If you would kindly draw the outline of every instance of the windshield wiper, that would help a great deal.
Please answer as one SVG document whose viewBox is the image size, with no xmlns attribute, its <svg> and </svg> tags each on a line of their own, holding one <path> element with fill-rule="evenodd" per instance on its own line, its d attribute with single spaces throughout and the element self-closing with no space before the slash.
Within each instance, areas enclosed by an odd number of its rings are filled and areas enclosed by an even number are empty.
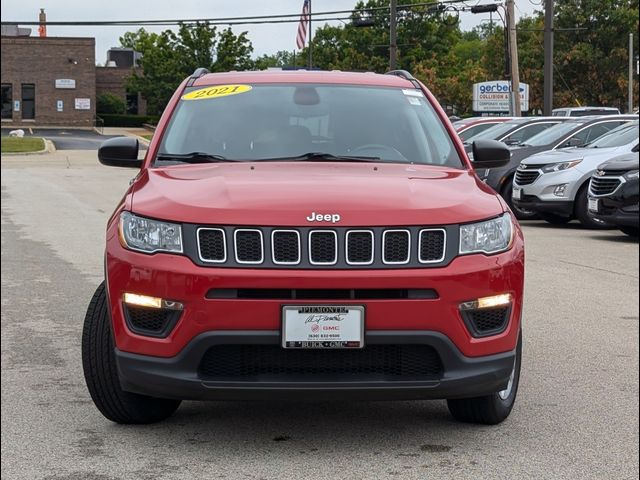
<svg viewBox="0 0 640 480">
<path fill-rule="evenodd" d="M 338 161 L 355 162 L 374 162 L 383 160 L 379 157 L 369 156 L 359 156 L 337 155 L 321 152 L 309 152 L 298 156 L 290 157 L 280 157 L 259 159 L 255 161 L 299 161 L 322 162 L 334 162 Z"/>
<path fill-rule="evenodd" d="M 157 154 L 156 160 L 163 161 L 173 161 L 185 163 L 191 163 L 195 164 L 202 163 L 229 162 L 233 162 L 236 160 L 229 159 L 221 155 L 215 154 L 211 154 L 204 152 L 193 152 L 186 154 L 180 154 L 164 153 L 165 152 Z"/>
</svg>

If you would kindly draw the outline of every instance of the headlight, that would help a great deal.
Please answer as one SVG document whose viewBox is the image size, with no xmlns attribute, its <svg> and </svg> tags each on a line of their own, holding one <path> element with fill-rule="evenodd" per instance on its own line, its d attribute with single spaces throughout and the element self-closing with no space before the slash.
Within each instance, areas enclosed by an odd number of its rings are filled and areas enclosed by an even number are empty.
<svg viewBox="0 0 640 480">
<path fill-rule="evenodd" d="M 639 178 L 639 170 L 634 170 L 636 171 L 631 171 L 627 172 L 624 176 L 625 178 L 630 180 Z"/>
<path fill-rule="evenodd" d="M 460 241 L 459 254 L 481 253 L 492 254 L 501 252 L 506 250 L 511 247 L 513 232 L 513 226 L 510 214 L 506 213 L 500 217 L 477 223 L 464 225 L 460 226 Z"/>
<path fill-rule="evenodd" d="M 545 173 L 556 172 L 566 170 L 574 167 L 583 161 L 580 159 L 571 161 L 557 163 L 548 165 L 542 168 L 542 171 Z"/>
<path fill-rule="evenodd" d="M 155 220 L 137 216 L 127 211 L 121 213 L 120 222 L 120 234 L 121 240 L 127 248 L 134 250 L 150 253 L 162 251 L 168 252 L 183 253 L 182 241 L 181 226 L 177 224 Z"/>
</svg>

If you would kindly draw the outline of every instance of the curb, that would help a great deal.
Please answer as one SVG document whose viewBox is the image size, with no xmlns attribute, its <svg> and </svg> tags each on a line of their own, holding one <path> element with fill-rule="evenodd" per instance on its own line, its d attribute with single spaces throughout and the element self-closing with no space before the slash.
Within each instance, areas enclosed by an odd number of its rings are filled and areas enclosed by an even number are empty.
<svg viewBox="0 0 640 480">
<path fill-rule="evenodd" d="M 53 142 L 43 137 L 44 145 L 45 143 L 45 148 L 41 150 L 32 152 L 10 152 L 2 153 L 2 156 L 18 156 L 41 155 L 54 153 L 56 152 L 56 148 Z"/>
</svg>

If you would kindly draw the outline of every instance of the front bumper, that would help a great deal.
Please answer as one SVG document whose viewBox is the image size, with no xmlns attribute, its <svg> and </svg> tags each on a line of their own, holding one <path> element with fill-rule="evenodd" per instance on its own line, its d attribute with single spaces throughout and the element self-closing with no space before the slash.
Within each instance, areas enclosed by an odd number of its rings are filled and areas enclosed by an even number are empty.
<svg viewBox="0 0 640 480">
<path fill-rule="evenodd" d="M 631 227 L 638 228 L 640 223 L 639 218 L 639 181 L 635 179 L 623 183 L 614 193 L 604 196 L 594 196 L 590 194 L 590 198 L 598 199 L 598 211 L 596 212 L 589 210 L 589 214 L 593 217 L 615 226 Z"/>
<path fill-rule="evenodd" d="M 264 375 L 249 379 L 213 379 L 200 376 L 198 367 L 208 348 L 217 345 L 280 345 L 280 331 L 226 331 L 203 333 L 194 338 L 176 357 L 162 358 L 135 354 L 116 350 L 117 367 L 122 388 L 126 391 L 163 398 L 202 400 L 263 400 L 267 399 L 290 400 L 330 400 L 334 399 L 387 400 L 433 399 L 472 397 L 490 394 L 506 388 L 515 360 L 515 350 L 478 358 L 465 357 L 451 340 L 441 333 L 426 331 L 371 331 L 366 334 L 365 345 L 400 344 L 417 344 L 431 346 L 438 354 L 443 365 L 442 375 L 436 378 L 392 380 L 383 376 L 372 376 L 352 377 L 347 380 L 342 376 L 328 376 L 310 381 L 309 376 Z"/>
<path fill-rule="evenodd" d="M 516 226 L 513 247 L 505 253 L 489 256 L 478 254 L 457 257 L 448 266 L 440 268 L 369 270 L 306 270 L 200 267 L 185 256 L 164 254 L 148 255 L 124 249 L 120 244 L 115 230 L 109 229 L 107 240 L 106 261 L 107 290 L 116 348 L 123 352 L 160 357 L 175 357 L 197 336 L 207 332 L 230 331 L 280 331 L 283 304 L 298 305 L 320 304 L 365 305 L 365 332 L 398 330 L 439 332 L 447 336 L 466 357 L 477 357 L 510 351 L 516 347 L 522 304 L 524 276 L 524 243 L 521 230 Z M 331 291 L 337 289 L 422 289 L 436 291 L 434 298 L 407 299 L 372 299 L 362 300 L 327 298 L 294 301 L 271 298 L 212 298 L 206 294 L 212 289 L 303 289 Z M 158 297 L 184 303 L 184 312 L 166 338 L 156 338 L 133 333 L 126 323 L 122 299 L 125 292 Z M 460 303 L 503 293 L 511 294 L 513 302 L 507 328 L 498 334 L 477 339 L 471 335 L 459 311 Z"/>
<path fill-rule="evenodd" d="M 535 196 L 523 195 L 520 200 L 513 199 L 513 204 L 520 208 L 540 213 L 550 213 L 565 217 L 572 217 L 574 210 L 574 205 L 572 201 L 545 201 Z"/>
<path fill-rule="evenodd" d="M 589 215 L 610 225 L 639 228 L 640 226 L 640 219 L 639 210 L 637 205 L 629 207 L 622 207 L 619 205 L 612 205 L 606 201 L 606 198 L 599 198 L 601 205 L 598 212 L 589 211 Z"/>
</svg>

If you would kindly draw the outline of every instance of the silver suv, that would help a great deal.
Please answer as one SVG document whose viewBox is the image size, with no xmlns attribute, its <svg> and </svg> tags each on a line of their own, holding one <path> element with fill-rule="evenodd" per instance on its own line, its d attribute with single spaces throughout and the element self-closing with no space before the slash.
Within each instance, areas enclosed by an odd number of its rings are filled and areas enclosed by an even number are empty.
<svg viewBox="0 0 640 480">
<path fill-rule="evenodd" d="M 514 177 L 512 199 L 517 207 L 537 212 L 541 217 L 550 223 L 561 224 L 576 218 L 584 225 L 590 228 L 600 227 L 604 224 L 588 215 L 588 184 L 593 173 L 600 164 L 615 156 L 631 152 L 638 151 L 639 122 L 635 121 L 620 126 L 582 148 L 568 148 L 540 153 L 527 158 L 519 166 Z"/>
</svg>

